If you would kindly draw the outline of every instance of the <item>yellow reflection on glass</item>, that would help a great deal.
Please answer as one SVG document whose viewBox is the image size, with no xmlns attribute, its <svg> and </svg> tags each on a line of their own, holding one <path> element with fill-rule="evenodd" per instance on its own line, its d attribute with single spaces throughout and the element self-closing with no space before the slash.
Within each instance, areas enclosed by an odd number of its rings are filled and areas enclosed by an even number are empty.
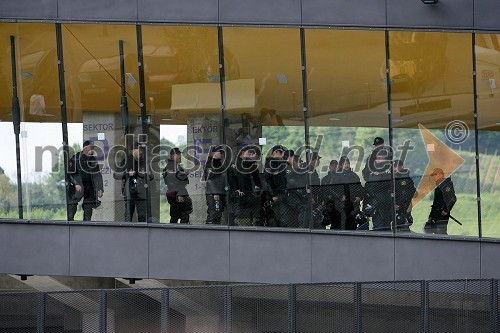
<svg viewBox="0 0 500 333">
<path fill-rule="evenodd" d="M 34 24 L 26 23 L 24 24 L 7 25 L 7 29 L 15 38 L 16 50 L 16 54 L 18 93 L 21 111 L 21 119 L 24 121 L 43 122 L 60 122 L 59 83 L 57 65 L 57 58 L 55 32 L 55 26 L 52 24 Z M 8 52 L 4 52 L 2 59 L 7 59 L 3 64 L 3 73 L 10 77 L 10 55 L 10 44 L 3 44 L 8 46 Z M 9 43 L 9 37 L 6 33 L 3 37 L 5 43 Z M 12 87 L 7 91 L 12 95 Z M 2 51 L 7 51 L 4 47 Z M 8 100 L 10 105 L 10 97 Z"/>
<path fill-rule="evenodd" d="M 0 24 L 0 56 L 2 60 L 0 67 L 0 121 L 11 121 L 12 117 L 11 111 L 12 107 L 12 80 L 11 57 L 10 36 L 15 35 L 17 24 L 9 23 Z"/>
<path fill-rule="evenodd" d="M 383 31 L 358 31 L 307 29 L 306 34 L 306 54 L 307 64 L 308 94 L 311 118 L 309 119 L 311 126 L 360 127 L 388 127 L 387 112 L 387 95 L 385 81 L 385 40 Z"/>
<path fill-rule="evenodd" d="M 218 57 L 217 29 L 213 27 L 153 26 L 143 26 L 143 47 L 145 67 L 145 77 L 147 100 L 149 108 L 153 116 L 155 123 L 168 125 L 179 124 L 185 124 L 192 115 L 207 113 L 220 115 L 221 100 Z"/>
<path fill-rule="evenodd" d="M 203 167 L 210 151 L 210 147 L 221 143 L 222 132 L 221 119 L 221 97 L 219 67 L 219 57 L 217 27 L 169 26 L 142 26 L 147 106 L 153 121 L 153 126 L 159 135 L 159 140 L 162 144 L 162 159 L 156 159 L 155 169 L 161 170 L 165 167 L 171 147 L 179 147 L 183 152 L 186 147 L 198 147 L 188 153 L 193 157 L 187 160 L 185 153 L 182 162 L 184 167 L 191 170 L 187 190 L 192 201 L 192 211 L 189 215 L 189 224 L 204 224 L 207 217 L 207 207 L 204 187 L 206 183 L 201 181 Z M 164 194 L 157 198 L 151 199 L 159 203 L 160 222 L 168 223 L 171 219 L 177 223 L 179 219 L 170 214 L 171 206 L 164 195 L 167 189 L 161 178 L 160 187 L 154 195 Z"/>
<path fill-rule="evenodd" d="M 119 41 L 123 40 L 124 46 L 126 90 L 128 98 L 129 114 L 138 114 L 140 109 L 136 32 L 135 26 L 119 25 L 109 25 L 105 24 L 99 25 L 66 24 L 62 26 L 65 69 L 66 92 L 68 115 L 68 122 L 82 122 L 82 112 L 112 112 L 119 113 L 120 109 L 121 87 Z"/>
<path fill-rule="evenodd" d="M 472 70 L 472 54 L 471 35 L 466 33 L 393 31 L 389 34 L 391 91 L 396 158 L 405 158 L 404 162 L 417 186 L 417 198 L 413 199 L 414 206 L 412 212 L 414 223 L 410 230 L 430 234 L 433 230 L 425 229 L 424 225 L 431 213 L 436 183 L 432 175 L 435 168 L 441 168 L 451 179 L 454 185 L 443 188 L 446 194 L 455 193 L 457 200 L 450 214 L 463 224 L 459 225 L 450 218 L 447 227 L 447 233 L 453 235 L 478 236 L 476 191 L 474 120 L 474 104 Z"/>
<path fill-rule="evenodd" d="M 14 64 L 17 71 L 17 90 L 21 113 L 20 136 L 20 157 L 23 193 L 23 202 L 24 218 L 33 219 L 62 220 L 66 219 L 66 199 L 64 186 L 59 186 L 64 179 L 64 173 L 59 153 L 62 142 L 62 133 L 60 121 L 59 86 L 55 32 L 55 24 L 22 23 L 3 25 L 1 31 L 2 69 L 2 97 L 7 98 L 7 102 L 2 102 L 2 112 L 10 122 L 11 118 L 12 84 L 11 70 Z M 12 183 L 17 171 L 15 149 L 15 144 L 11 144 L 0 154 L 10 158 L 2 160 L 3 168 L 7 172 Z M 16 55 L 15 62 L 11 61 L 10 35 L 14 37 Z M 2 195 L 12 198 L 15 191 L 13 187 L 3 187 Z M 13 143 L 14 135 L 11 123 L 8 129 L 4 131 L 8 141 Z M 14 205 L 10 202 L 11 209 L 17 206 L 17 197 Z"/>
<path fill-rule="evenodd" d="M 500 217 L 500 158 L 498 154 L 498 143 L 500 140 L 500 73 L 500 35 L 496 34 L 476 34 L 476 43 L 475 47 L 476 59 L 477 85 L 477 96 L 479 139 L 479 156 L 481 183 L 481 198 L 482 232 L 483 236 L 500 238 L 500 229 L 497 224 Z"/>
<path fill-rule="evenodd" d="M 468 126 L 473 127 L 472 68 L 471 35 L 464 33 L 417 32 L 405 31 L 393 31 L 389 35 L 390 57 L 391 96 L 393 105 L 393 116 L 397 123 L 393 126 L 417 128 L 418 123 L 422 123 L 428 128 L 445 128 L 447 123 L 452 120 L 461 120 L 466 122 Z"/>
<path fill-rule="evenodd" d="M 0 66 L 0 131 L 2 134 L 2 139 L 3 143 L 0 147 L 0 156 L 2 156 L 0 163 L 0 186 L 2 194 L 0 198 L 0 218 L 18 218 L 17 183 L 17 169 L 15 147 L 15 139 L 12 122 L 12 90 L 11 57 L 10 36 L 15 34 L 17 24 L 9 23 L 0 24 L 0 59 L 2 59 Z"/>
<path fill-rule="evenodd" d="M 226 85 L 226 115 L 225 124 L 227 144 L 236 149 L 248 144 L 262 145 L 265 152 L 275 144 L 280 143 L 291 149 L 296 149 L 304 144 L 303 100 L 302 93 L 300 29 L 272 28 L 224 28 L 223 32 L 224 40 L 224 46 Z M 259 142 L 259 138 L 266 139 Z"/>
<path fill-rule="evenodd" d="M 92 221 L 125 221 L 125 201 L 121 194 L 123 189 L 122 180 L 114 180 L 110 167 L 113 162 L 120 163 L 122 158 L 115 155 L 109 155 L 112 147 L 125 144 L 132 145 L 132 139 L 125 143 L 124 132 L 135 135 L 134 141 L 141 132 L 139 86 L 136 27 L 131 25 L 85 24 L 65 24 L 61 26 L 63 43 L 68 123 L 68 144 L 77 151 L 81 150 L 84 141 L 91 140 L 97 145 L 95 151 L 98 161 L 102 163 L 102 172 L 104 195 L 99 199 L 101 203 L 98 209 L 93 210 Z M 119 41 L 123 41 L 124 67 L 124 76 L 128 110 L 128 127 L 124 126 L 121 110 L 121 82 Z M 82 220 L 81 209 L 78 209 L 75 220 Z"/>
</svg>

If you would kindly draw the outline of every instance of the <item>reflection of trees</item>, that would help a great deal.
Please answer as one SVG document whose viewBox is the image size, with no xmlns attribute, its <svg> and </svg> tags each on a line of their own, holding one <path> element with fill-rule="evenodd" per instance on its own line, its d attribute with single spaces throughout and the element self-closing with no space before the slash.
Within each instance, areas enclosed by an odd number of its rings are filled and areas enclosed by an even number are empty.
<svg viewBox="0 0 500 333">
<path fill-rule="evenodd" d="M 5 174 L 1 173 L 0 176 L 0 193 L 3 193 L 0 197 L 0 217 L 9 211 L 11 207 L 15 207 L 17 202 L 16 200 L 17 194 L 15 185 L 10 183 L 10 179 Z"/>
</svg>

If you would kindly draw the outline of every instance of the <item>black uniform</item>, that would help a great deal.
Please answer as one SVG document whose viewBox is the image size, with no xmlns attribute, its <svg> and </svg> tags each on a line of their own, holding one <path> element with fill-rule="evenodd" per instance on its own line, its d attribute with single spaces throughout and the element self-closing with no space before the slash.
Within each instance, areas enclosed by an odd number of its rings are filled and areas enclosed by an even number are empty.
<svg viewBox="0 0 500 333">
<path fill-rule="evenodd" d="M 333 180 L 334 178 L 335 172 L 329 171 L 321 180 L 321 184 L 322 186 L 327 185 L 331 185 L 333 184 Z"/>
<path fill-rule="evenodd" d="M 260 200 L 262 184 L 259 173 L 257 162 L 253 160 L 245 160 L 238 157 L 236 161 L 229 167 L 228 172 L 229 197 L 230 213 L 229 221 L 230 225 L 234 225 L 234 219 L 249 219 L 252 221 L 257 221 L 260 217 Z"/>
<path fill-rule="evenodd" d="M 306 190 L 308 182 L 307 176 L 308 178 L 307 170 L 301 169 L 297 170 L 291 166 L 288 166 L 286 171 L 287 175 L 287 195 L 286 199 L 287 213 L 286 225 L 289 227 L 298 228 L 309 228 L 309 221 L 311 214 L 311 206 L 309 202 L 310 197 Z"/>
<path fill-rule="evenodd" d="M 358 196 L 362 201 L 364 197 L 364 189 L 357 174 L 350 170 L 341 170 L 336 172 L 333 178 L 333 191 L 332 196 L 335 203 L 335 207 L 341 214 L 341 229 L 348 230 L 357 230 L 357 224 L 353 216 L 353 211 L 358 211 L 360 207 L 360 202 L 354 202 Z M 343 196 L 345 196 L 345 201 L 341 201 Z"/>
<path fill-rule="evenodd" d="M 286 215 L 287 211 L 285 204 L 286 198 L 287 181 L 286 170 L 288 165 L 286 161 L 280 158 L 271 158 L 266 159 L 264 177 L 267 185 L 262 204 L 263 204 L 265 212 L 264 212 L 266 220 L 268 221 L 268 225 L 281 227 L 285 226 Z M 272 203 L 271 212 L 265 205 Z M 278 198 L 277 202 L 272 200 L 273 197 Z"/>
<path fill-rule="evenodd" d="M 370 172 L 365 185 L 368 198 L 367 203 L 373 206 L 375 210 L 372 216 L 373 230 L 390 230 L 391 226 L 393 207 L 391 193 L 391 169 L 389 164 L 385 171 L 379 172 Z"/>
<path fill-rule="evenodd" d="M 321 224 L 322 228 L 326 228 L 326 226 L 330 225 L 330 229 L 333 230 L 338 230 L 342 229 L 341 222 L 342 217 L 340 212 L 335 208 L 335 204 L 334 200 L 329 200 L 324 203 L 325 208 L 322 211 L 323 218 L 321 222 Z"/>
<path fill-rule="evenodd" d="M 226 173 L 221 159 L 215 159 L 210 157 L 205 165 L 204 174 L 202 179 L 206 181 L 206 188 L 205 192 L 206 196 L 207 213 L 206 224 L 220 224 L 221 219 L 225 206 L 225 197 Z M 216 195 L 220 196 L 218 200 L 213 197 Z"/>
<path fill-rule="evenodd" d="M 393 155 L 393 151 L 391 147 L 387 146 L 381 146 L 379 147 L 374 149 L 366 160 L 365 165 L 362 171 L 362 175 L 365 182 L 368 181 L 368 178 L 371 172 L 378 172 L 382 171 L 377 169 L 375 162 L 377 157 L 377 155 L 382 156 L 387 160 L 385 164 L 389 164 L 390 159 Z"/>
<path fill-rule="evenodd" d="M 315 169 L 311 171 L 310 172 L 310 184 L 313 186 L 319 186 L 321 183 L 319 176 L 319 175 L 316 169 Z"/>
<path fill-rule="evenodd" d="M 118 169 L 113 175 L 115 179 L 124 181 L 123 193 L 125 200 L 125 221 L 131 221 L 135 211 L 137 210 L 138 222 L 147 222 L 147 186 L 148 181 L 153 180 L 154 177 L 151 171 L 147 166 L 146 160 L 142 158 L 136 159 L 131 154 L 126 157 L 125 161 L 120 165 L 124 166 Z M 131 176 L 129 171 L 135 171 L 135 174 Z"/>
<path fill-rule="evenodd" d="M 403 231 L 409 231 L 408 226 L 412 224 L 411 209 L 411 203 L 416 191 L 414 183 L 410 175 L 408 170 L 403 172 L 395 172 L 395 204 L 399 207 L 396 211 L 396 218 L 397 226 L 398 230 Z"/>
<path fill-rule="evenodd" d="M 189 182 L 189 173 L 178 163 L 177 163 L 172 159 L 168 159 L 162 174 L 164 181 L 167 186 L 167 192 L 166 194 L 167 200 L 170 205 L 170 223 L 178 223 L 180 218 L 180 223 L 189 223 L 189 216 L 192 212 L 192 201 L 186 188 Z"/>
<path fill-rule="evenodd" d="M 429 216 L 429 220 L 426 224 L 424 229 L 425 233 L 447 234 L 447 227 L 451 211 L 457 200 L 453 184 L 450 178 L 446 178 L 434 189 L 434 197 L 432 207 Z M 447 212 L 443 216 L 442 212 Z"/>
<path fill-rule="evenodd" d="M 83 196 L 83 201 L 82 205 L 83 211 L 83 221 L 90 221 L 92 216 L 92 209 L 97 207 L 101 204 L 98 198 L 98 191 L 103 191 L 103 183 L 102 176 L 98 162 L 94 156 L 89 156 L 81 152 L 78 152 L 70 159 L 68 169 L 68 174 L 70 182 L 68 189 L 68 220 L 73 221 L 77 209 L 77 205 Z M 83 188 L 83 192 L 76 191 L 75 186 L 79 185 Z"/>
</svg>

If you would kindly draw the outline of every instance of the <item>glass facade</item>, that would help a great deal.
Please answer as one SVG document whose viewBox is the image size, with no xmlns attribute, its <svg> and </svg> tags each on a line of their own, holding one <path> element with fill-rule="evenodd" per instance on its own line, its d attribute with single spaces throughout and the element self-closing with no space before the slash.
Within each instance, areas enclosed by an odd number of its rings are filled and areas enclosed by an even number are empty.
<svg viewBox="0 0 500 333">
<path fill-rule="evenodd" d="M 405 165 L 411 172 L 410 176 L 421 183 L 414 199 L 412 213 L 414 221 L 413 229 L 422 230 L 425 226 L 434 197 L 435 179 L 431 175 L 436 168 L 442 169 L 446 177 L 450 176 L 451 184 L 445 186 L 444 191 L 455 192 L 456 200 L 452 215 L 464 225 L 460 225 L 451 219 L 448 228 L 449 234 L 478 236 L 476 190 L 474 116 L 472 42 L 471 35 L 466 33 L 418 32 L 399 31 L 389 33 L 391 85 L 391 93 L 393 116 L 394 147 L 404 146 L 405 142 L 412 147 L 405 160 Z"/>
<path fill-rule="evenodd" d="M 461 32 L 358 30 L 316 28 L 183 26 L 90 24 L 4 23 L 0 25 L 1 74 L 0 79 L 0 128 L 3 134 L 0 167 L 0 219 L 117 221 L 204 224 L 394 232 L 499 237 L 495 223 L 499 216 L 497 141 L 500 119 L 495 115 L 500 64 L 498 35 Z M 13 103 L 14 85 L 19 99 L 19 127 Z M 17 52 L 11 53 L 11 40 Z M 16 157 L 16 138 L 20 149 Z"/>
<path fill-rule="evenodd" d="M 500 103 L 497 84 L 500 78 L 500 36 L 497 34 L 476 34 L 475 39 L 476 73 L 478 126 L 478 141 L 481 205 L 481 223 L 483 236 L 499 238 L 500 234 L 496 225 L 496 221 L 500 213 L 500 196 L 498 195 L 500 184 L 500 166 L 498 158 L 498 148 L 500 124 L 498 113 L 498 107 Z"/>
<path fill-rule="evenodd" d="M 218 36 L 216 27 L 148 26 L 143 26 L 142 32 L 145 72 L 145 84 L 147 109 L 152 121 L 148 135 L 148 140 L 152 145 L 152 167 L 156 174 L 154 184 L 158 190 L 151 190 L 151 202 L 154 209 L 154 220 L 162 222 L 187 222 L 195 224 L 205 223 L 207 208 L 205 194 L 206 190 L 203 178 L 203 168 L 210 154 L 210 146 L 222 144 L 221 109 L 221 98 L 218 59 Z M 167 174 L 166 169 L 175 170 L 177 165 L 169 153 L 175 147 L 185 152 L 179 164 L 179 168 L 185 169 L 185 176 L 189 181 L 182 182 L 189 196 L 177 194 L 175 188 L 179 175 Z"/>
</svg>

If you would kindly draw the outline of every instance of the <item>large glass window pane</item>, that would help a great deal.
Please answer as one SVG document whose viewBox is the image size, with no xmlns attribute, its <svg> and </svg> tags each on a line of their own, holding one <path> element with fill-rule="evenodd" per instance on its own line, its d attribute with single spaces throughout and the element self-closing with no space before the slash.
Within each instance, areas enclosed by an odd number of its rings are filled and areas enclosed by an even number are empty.
<svg viewBox="0 0 500 333">
<path fill-rule="evenodd" d="M 391 83 L 394 135 L 397 148 L 404 163 L 417 187 L 418 192 L 413 201 L 413 220 L 412 231 L 427 234 L 478 235 L 477 216 L 474 130 L 471 35 L 464 33 L 394 31 L 389 33 Z M 451 208 L 451 215 L 464 225 L 459 225 L 449 215 Z M 430 217 L 436 223 L 426 223 Z M 452 179 L 442 181 L 443 177 Z"/>
<path fill-rule="evenodd" d="M 2 156 L 0 164 L 0 191 L 2 195 L 0 199 L 0 218 L 18 218 L 17 175 L 15 138 L 12 120 L 12 100 L 13 92 L 12 81 L 10 36 L 16 33 L 16 24 L 0 24 L 0 56 L 2 60 L 0 79 L 0 132 L 5 143 L 0 146 L 0 156 Z"/>
<path fill-rule="evenodd" d="M 223 28 L 226 107 L 224 126 L 227 145 L 233 149 L 233 159 L 242 154 L 241 148 L 254 146 L 262 150 L 262 156 L 254 155 L 246 157 L 260 159 L 260 164 L 266 169 L 265 157 L 270 157 L 272 148 L 277 145 L 284 146 L 275 155 L 277 159 L 283 159 L 283 150 L 294 150 L 305 162 L 304 143 L 303 98 L 302 91 L 300 29 L 274 28 L 231 28 Z M 236 172 L 229 171 L 229 216 L 230 224 L 241 225 L 265 225 L 287 227 L 309 227 L 309 220 L 307 216 L 308 196 L 305 192 L 307 174 L 299 174 L 297 182 L 287 182 L 289 193 L 293 193 L 295 203 L 287 202 L 284 194 L 283 183 L 278 180 L 280 176 L 276 175 L 276 181 L 266 181 L 268 175 L 263 169 L 265 177 L 257 178 L 242 169 Z M 271 187 L 270 192 L 274 199 L 273 208 L 266 206 L 273 211 L 265 213 L 261 210 L 261 199 L 253 186 L 260 188 Z M 273 173 L 283 173 L 285 170 L 274 170 Z"/>
<path fill-rule="evenodd" d="M 21 114 L 21 164 L 23 183 L 23 193 L 25 213 L 25 217 L 31 219 L 66 220 L 66 204 L 62 147 L 62 135 L 59 96 L 59 87 L 55 31 L 55 26 L 51 24 L 34 24 L 26 23 L 16 25 L 14 36 L 16 44 L 16 64 L 18 72 L 18 86 Z"/>
<path fill-rule="evenodd" d="M 500 93 L 499 89 L 500 79 L 500 35 L 496 34 L 476 34 L 476 43 L 475 47 L 476 57 L 477 87 L 478 125 L 479 129 L 479 156 L 481 183 L 481 201 L 482 235 L 486 237 L 500 237 L 500 228 L 498 228 L 497 223 L 500 217 L 500 158 L 498 154 L 498 144 L 500 141 L 500 116 L 498 111 L 500 108 Z"/>
<path fill-rule="evenodd" d="M 117 221 L 128 220 L 127 207 L 135 207 L 135 201 L 128 200 L 126 187 L 129 183 L 127 176 L 116 180 L 113 176 L 118 164 L 122 162 L 123 157 L 113 147 L 125 145 L 128 150 L 127 154 L 131 154 L 133 141 L 138 141 L 142 130 L 140 123 L 140 105 L 136 30 L 135 26 L 115 25 L 64 24 L 62 29 L 68 121 L 68 145 L 74 149 L 73 154 L 88 154 L 83 145 L 85 141 L 92 141 L 96 147 L 93 150 L 102 172 L 89 176 L 85 170 L 79 172 L 84 189 L 84 198 L 75 206 L 79 196 L 75 188 L 70 188 L 70 203 L 68 207 L 72 216 L 77 208 L 74 220 Z M 128 107 L 128 117 L 121 113 L 121 81 L 119 41 L 123 41 L 124 77 L 126 95 Z M 138 198 L 141 220 L 145 222 L 146 197 L 143 190 Z M 137 211 L 129 218 L 138 222 Z M 148 144 L 154 145 L 151 135 L 148 139 Z M 151 182 L 151 191 L 155 189 L 155 182 Z M 158 217 L 157 206 L 152 215 Z M 134 135 L 125 141 L 125 134 Z M 101 187 L 103 191 L 102 197 L 98 197 Z"/>
<path fill-rule="evenodd" d="M 159 204 L 160 222 L 201 224 L 208 223 L 220 224 L 223 207 L 224 178 L 218 189 L 221 193 L 212 193 L 220 196 L 217 211 L 214 200 L 206 199 L 215 189 L 210 186 L 213 179 L 207 180 L 204 176 L 205 165 L 211 154 L 211 148 L 221 143 L 222 132 L 221 119 L 221 98 L 219 74 L 217 27 L 168 26 L 142 26 L 145 69 L 145 76 L 147 107 L 153 123 L 151 127 L 159 137 L 160 146 L 152 151 L 154 156 L 152 166 L 157 172 L 160 189 L 153 190 L 152 199 L 155 204 Z M 177 147 L 181 155 L 174 153 Z"/>
<path fill-rule="evenodd" d="M 379 147 L 389 144 L 385 66 L 385 40 L 383 31 L 358 31 L 307 29 L 306 34 L 306 49 L 309 105 L 311 118 L 309 119 L 311 142 L 317 141 L 320 146 L 321 163 L 319 167 L 321 180 L 319 208 L 324 210 L 323 226 L 330 229 L 345 230 L 368 229 L 380 231 L 390 231 L 391 212 L 390 195 L 390 177 L 378 181 L 368 168 L 368 157 L 372 154 L 376 137 Z M 360 214 L 356 213 L 369 203 L 377 206 L 378 214 L 371 217 L 371 224 Z M 378 196 L 376 205 L 374 196 Z"/>
</svg>

